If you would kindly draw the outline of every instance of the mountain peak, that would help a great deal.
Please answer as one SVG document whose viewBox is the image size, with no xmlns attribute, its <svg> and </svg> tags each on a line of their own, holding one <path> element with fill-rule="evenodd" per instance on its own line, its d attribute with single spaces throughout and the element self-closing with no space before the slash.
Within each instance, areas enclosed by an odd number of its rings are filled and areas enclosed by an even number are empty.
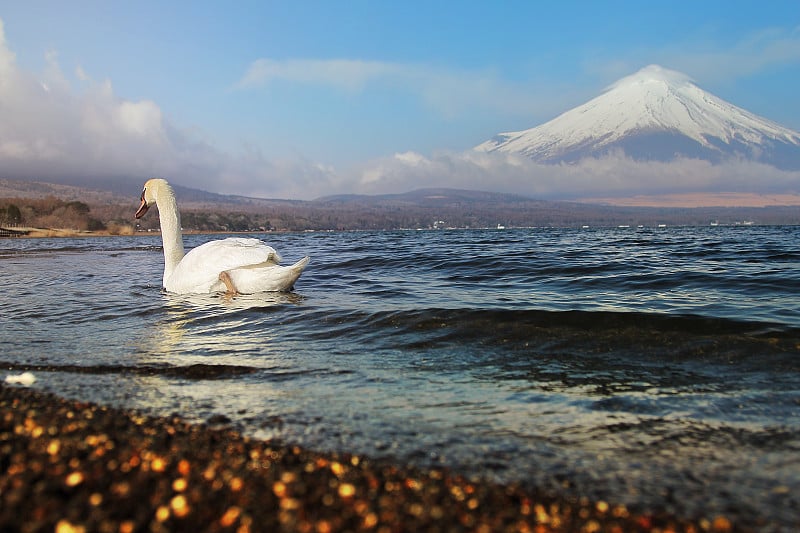
<svg viewBox="0 0 800 533">
<path fill-rule="evenodd" d="M 572 162 L 587 157 L 599 157 L 620 150 L 633 159 L 666 161 L 681 157 L 705 159 L 716 163 L 728 157 L 751 159 L 768 163 L 781 168 L 800 168 L 800 133 L 742 109 L 703 90 L 685 74 L 656 65 L 650 65 L 613 83 L 599 96 L 537 127 L 525 131 L 502 133 L 475 148 L 481 151 L 517 153 L 545 163 Z"/>
</svg>

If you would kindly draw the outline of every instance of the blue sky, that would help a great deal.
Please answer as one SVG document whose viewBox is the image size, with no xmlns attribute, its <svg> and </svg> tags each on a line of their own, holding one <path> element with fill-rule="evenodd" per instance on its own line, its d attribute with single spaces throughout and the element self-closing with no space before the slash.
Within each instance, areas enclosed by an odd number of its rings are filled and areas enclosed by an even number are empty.
<svg viewBox="0 0 800 533">
<path fill-rule="evenodd" d="M 739 106 L 800 131 L 800 1 L 551 2 L 331 2 L 59 2 L 29 1 L 0 4 L 6 51 L 12 58 L 4 75 L 20 82 L 19 92 L 0 101 L 0 160 L 9 169 L 45 178 L 60 171 L 98 175 L 127 174 L 134 180 L 154 175 L 220 192 L 303 198 L 339 192 L 398 192 L 422 185 L 460 185 L 455 175 L 430 183 L 442 167 L 415 175 L 407 168 L 468 150 L 499 132 L 532 128 L 595 96 L 614 81 L 653 62 L 686 73 L 703 88 Z M 29 106 L 45 116 L 15 115 L 21 126 L 3 115 L 10 105 Z M 93 143 L 57 139 L 67 136 L 98 136 Z M 45 104 L 33 94 L 36 82 L 47 88 Z M 391 178 L 398 159 L 405 170 Z M 123 122 L 117 130 L 108 125 L 115 117 Z M 133 133 L 150 137 L 131 141 Z"/>
</svg>

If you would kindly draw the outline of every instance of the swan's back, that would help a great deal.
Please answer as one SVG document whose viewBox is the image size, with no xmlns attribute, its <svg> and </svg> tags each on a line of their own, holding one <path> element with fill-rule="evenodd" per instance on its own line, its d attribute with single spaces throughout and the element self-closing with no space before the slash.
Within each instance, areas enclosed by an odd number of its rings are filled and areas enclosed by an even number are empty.
<svg viewBox="0 0 800 533">
<path fill-rule="evenodd" d="M 182 294 L 189 293 L 206 293 L 218 290 L 220 285 L 219 274 L 224 271 L 229 271 L 245 267 L 277 265 L 281 259 L 280 255 L 270 246 L 257 239 L 249 238 L 226 238 L 205 243 L 189 251 L 179 263 L 170 277 L 165 282 L 165 287 L 168 291 Z"/>
</svg>

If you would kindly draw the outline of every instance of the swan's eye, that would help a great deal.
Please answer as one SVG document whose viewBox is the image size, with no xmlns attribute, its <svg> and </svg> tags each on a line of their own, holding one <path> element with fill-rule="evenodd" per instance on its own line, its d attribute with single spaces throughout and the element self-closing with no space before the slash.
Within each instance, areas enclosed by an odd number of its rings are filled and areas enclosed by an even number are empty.
<svg viewBox="0 0 800 533">
<path fill-rule="evenodd" d="M 145 195 L 146 189 L 147 188 L 143 189 L 140 199 L 142 201 L 146 200 L 145 199 Z"/>
</svg>

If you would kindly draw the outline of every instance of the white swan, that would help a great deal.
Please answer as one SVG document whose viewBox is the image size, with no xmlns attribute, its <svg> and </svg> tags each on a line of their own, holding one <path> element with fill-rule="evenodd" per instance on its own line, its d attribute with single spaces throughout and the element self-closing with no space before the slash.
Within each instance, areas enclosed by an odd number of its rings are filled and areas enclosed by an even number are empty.
<svg viewBox="0 0 800 533">
<path fill-rule="evenodd" d="M 248 238 L 228 238 L 205 243 L 184 254 L 179 212 L 173 191 L 166 180 L 156 178 L 146 181 L 141 197 L 141 204 L 134 217 L 140 219 L 154 203 L 158 206 L 165 262 L 162 287 L 169 292 L 180 294 L 188 294 L 220 292 L 249 294 L 259 292 L 291 290 L 308 262 L 308 256 L 290 266 L 278 266 L 281 258 L 275 250 L 258 239 Z"/>
</svg>

